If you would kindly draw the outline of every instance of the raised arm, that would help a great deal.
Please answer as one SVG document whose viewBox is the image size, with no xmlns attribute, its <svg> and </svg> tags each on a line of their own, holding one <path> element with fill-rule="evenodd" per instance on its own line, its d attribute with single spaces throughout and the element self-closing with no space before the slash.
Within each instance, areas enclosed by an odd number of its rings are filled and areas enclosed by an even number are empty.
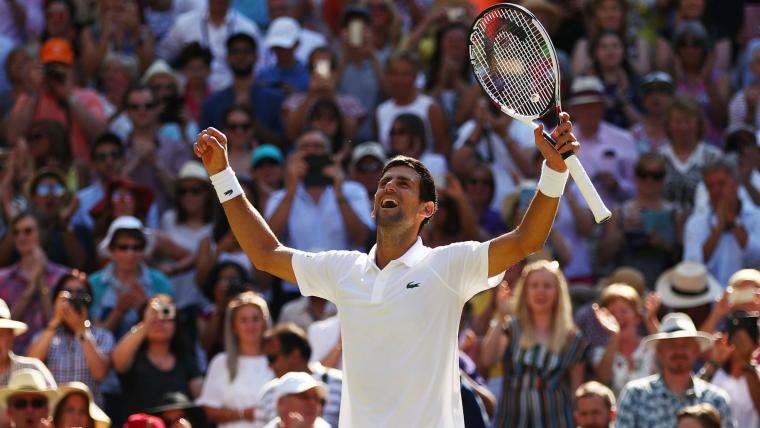
<svg viewBox="0 0 760 428">
<path fill-rule="evenodd" d="M 543 137 L 543 125 L 538 126 L 534 132 L 536 145 L 546 160 L 537 191 L 518 227 L 514 230 L 492 240 L 489 247 L 489 276 L 493 276 L 502 272 L 528 255 L 542 249 L 551 229 L 558 207 L 561 194 L 568 174 L 566 166 L 562 158 L 562 154 L 571 150 L 577 152 L 580 146 L 572 133 L 572 126 L 567 113 L 560 113 L 561 124 L 552 132 L 552 138 L 558 143 L 555 147 Z M 546 191 L 552 195 L 547 196 Z"/>
<path fill-rule="evenodd" d="M 247 199 L 241 191 L 238 196 L 225 201 L 222 205 L 233 232 L 240 245 L 253 264 L 259 269 L 290 282 L 296 282 L 291 262 L 293 250 L 281 244 L 262 216 Z M 227 140 L 224 134 L 212 127 L 200 132 L 193 148 L 196 155 L 200 158 L 216 186 L 217 193 L 223 196 L 228 191 L 232 194 L 240 187 L 229 165 L 227 154 Z M 221 189 L 222 185 L 229 185 L 229 188 Z"/>
</svg>

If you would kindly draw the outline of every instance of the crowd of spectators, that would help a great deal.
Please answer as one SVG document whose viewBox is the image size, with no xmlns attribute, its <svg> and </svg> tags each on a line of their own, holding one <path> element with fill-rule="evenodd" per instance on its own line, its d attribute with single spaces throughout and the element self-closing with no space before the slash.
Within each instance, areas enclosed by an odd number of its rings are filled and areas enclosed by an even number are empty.
<svg viewBox="0 0 760 428">
<path fill-rule="evenodd" d="M 202 164 L 192 154 L 197 131 L 213 125 L 227 135 L 230 162 L 248 197 L 282 242 L 301 251 L 370 250 L 376 237 L 371 207 L 382 167 L 394 154 L 417 157 L 431 170 L 439 195 L 438 212 L 420 231 L 424 244 L 433 247 L 467 240 L 486 241 L 518 226 L 534 193 L 542 159 L 535 147 L 532 129 L 495 109 L 473 78 L 468 52 L 468 27 L 491 0 L 0 0 L 0 302 L 0 427 L 214 426 L 227 427 L 337 427 L 340 415 L 342 354 L 339 314 L 333 302 L 299 294 L 297 285 L 276 279 L 252 265 L 233 235 Z M 613 215 L 605 224 L 595 224 L 579 190 L 568 183 L 546 248 L 510 269 L 501 284 L 466 303 L 459 334 L 462 396 L 466 427 L 760 427 L 760 145 L 760 4 L 729 0 L 521 0 L 552 34 L 562 69 L 562 99 L 582 148 L 579 156 Z"/>
</svg>

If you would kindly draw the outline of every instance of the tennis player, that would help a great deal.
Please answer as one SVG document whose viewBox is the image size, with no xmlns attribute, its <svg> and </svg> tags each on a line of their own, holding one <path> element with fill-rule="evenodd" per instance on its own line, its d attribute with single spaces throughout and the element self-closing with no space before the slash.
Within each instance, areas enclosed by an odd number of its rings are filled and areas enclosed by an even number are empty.
<svg viewBox="0 0 760 428">
<path fill-rule="evenodd" d="M 237 240 L 256 267 L 298 285 L 302 295 L 323 297 L 336 304 L 342 332 L 344 369 L 340 427 L 363 428 L 391 427 L 464 428 L 459 379 L 457 333 L 463 305 L 474 295 L 499 283 L 505 270 L 526 256 L 542 248 L 549 234 L 568 175 L 561 153 L 581 148 L 573 135 L 569 115 L 562 113 L 561 124 L 553 131 L 556 147 L 543 138 L 541 125 L 535 132 L 535 143 L 545 159 L 536 194 L 521 224 L 513 231 L 486 242 L 462 242 L 432 249 L 424 246 L 419 236 L 420 229 L 435 213 L 437 200 L 434 182 L 424 164 L 412 158 L 396 157 L 385 166 L 375 195 L 372 214 L 377 224 L 377 243 L 368 254 L 352 251 L 303 252 L 286 247 L 280 243 L 258 211 L 247 200 L 229 164 L 225 136 L 213 127 L 201 132 L 194 146 L 195 153 L 205 165 Z"/>
</svg>

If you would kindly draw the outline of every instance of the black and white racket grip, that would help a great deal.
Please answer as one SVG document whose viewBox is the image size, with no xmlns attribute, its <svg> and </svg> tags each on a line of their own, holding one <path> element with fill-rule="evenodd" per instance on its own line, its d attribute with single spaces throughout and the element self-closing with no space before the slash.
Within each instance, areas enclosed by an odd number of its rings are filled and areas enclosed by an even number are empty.
<svg viewBox="0 0 760 428">
<path fill-rule="evenodd" d="M 605 205 L 577 156 L 571 151 L 569 151 L 563 154 L 563 158 L 573 179 L 578 187 L 581 193 L 588 205 L 597 223 L 600 224 L 608 220 L 611 216 L 611 212 Z M 547 132 L 543 132 L 544 137 L 556 147 L 556 142 Z"/>
</svg>

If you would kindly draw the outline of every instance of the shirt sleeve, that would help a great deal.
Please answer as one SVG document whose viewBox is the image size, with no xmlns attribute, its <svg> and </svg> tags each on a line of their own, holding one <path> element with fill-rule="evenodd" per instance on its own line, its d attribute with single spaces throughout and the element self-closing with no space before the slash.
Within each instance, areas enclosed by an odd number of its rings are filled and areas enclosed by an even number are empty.
<svg viewBox="0 0 760 428">
<path fill-rule="evenodd" d="M 638 427 L 636 423 L 637 419 L 636 409 L 640 407 L 637 398 L 637 390 L 633 389 L 629 389 L 627 385 L 621 392 L 619 401 L 617 405 L 617 414 L 615 420 L 615 428 L 633 428 Z"/>
<path fill-rule="evenodd" d="M 354 265 L 359 255 L 359 252 L 339 251 L 330 251 L 314 253 L 295 251 L 292 258 L 292 266 L 300 292 L 305 296 L 317 296 L 337 303 L 337 285 L 339 281 Z"/>
<path fill-rule="evenodd" d="M 343 190 L 348 201 L 348 202 L 356 215 L 369 229 L 374 230 L 375 228 L 375 223 L 371 216 L 371 212 L 372 206 L 366 191 L 361 185 L 351 182 L 347 182 L 343 184 Z"/>
<path fill-rule="evenodd" d="M 688 218 L 684 231 L 684 250 L 683 261 L 693 261 L 703 263 L 703 255 L 702 248 L 705 241 L 709 235 L 711 228 L 703 220 L 703 216 L 699 214 L 693 214 Z"/>
<path fill-rule="evenodd" d="M 476 294 L 489 288 L 496 286 L 504 276 L 504 272 L 490 278 L 488 276 L 489 269 L 488 256 L 490 242 L 479 242 L 470 241 L 452 244 L 443 248 L 446 253 L 446 264 L 449 273 L 445 279 L 466 302 Z"/>
<path fill-rule="evenodd" d="M 744 252 L 743 261 L 744 266 L 756 266 L 760 265 L 760 212 L 753 211 L 753 214 L 742 219 L 742 221 L 747 232 L 748 239 L 746 248 Z"/>
<path fill-rule="evenodd" d="M 228 385 L 223 381 L 229 377 L 226 372 L 226 363 L 225 365 L 226 354 L 220 353 L 215 356 L 210 363 L 208 371 L 202 387 L 200 395 L 196 400 L 197 405 L 219 408 L 225 407 L 223 400 L 225 389 Z"/>
</svg>

